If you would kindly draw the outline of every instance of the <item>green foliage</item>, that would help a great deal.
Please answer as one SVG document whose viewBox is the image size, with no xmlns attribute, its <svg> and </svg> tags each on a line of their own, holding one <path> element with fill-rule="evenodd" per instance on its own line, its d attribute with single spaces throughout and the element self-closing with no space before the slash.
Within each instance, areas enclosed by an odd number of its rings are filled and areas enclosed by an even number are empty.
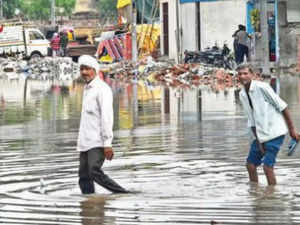
<svg viewBox="0 0 300 225">
<path fill-rule="evenodd" d="M 75 6 L 75 4 L 76 0 L 56 0 L 56 6 L 59 7 L 64 8 L 64 15 L 70 16 L 72 13 Z"/>
<path fill-rule="evenodd" d="M 23 0 L 22 6 L 22 11 L 25 16 L 26 17 L 30 19 L 38 19 L 45 20 L 49 19 L 51 10 L 51 4 L 50 0 L 37 0 L 29 1 Z"/>
<path fill-rule="evenodd" d="M 117 10 L 116 5 L 117 7 L 117 1 L 119 0 L 98 0 L 98 6 L 100 14 L 101 15 L 103 16 L 108 15 L 117 15 Z"/>
<path fill-rule="evenodd" d="M 16 9 L 18 8 L 25 17 L 26 18 L 36 20 L 36 19 L 43 20 L 49 20 L 51 12 L 51 0 L 3 0 L 3 9 L 4 17 L 8 19 L 13 18 Z M 105 17 L 106 16 L 117 16 L 117 11 L 116 6 L 118 0 L 96 0 L 100 14 Z M 75 6 L 76 0 L 55 0 L 56 8 L 64 8 L 64 15 L 69 16 L 71 15 L 73 11 Z M 61 13 L 56 12 L 58 16 Z"/>
<path fill-rule="evenodd" d="M 10 19 L 14 17 L 15 13 L 15 9 L 20 9 L 23 1 L 25 0 L 3 0 L 3 14 L 5 18 Z"/>
<path fill-rule="evenodd" d="M 51 0 L 3 0 L 3 13 L 5 18 L 9 19 L 14 17 L 14 13 L 16 8 L 18 8 L 25 17 L 25 18 L 32 19 L 36 19 L 47 20 L 50 18 L 51 10 Z M 56 7 L 59 8 L 64 8 L 64 15 L 69 16 L 72 14 L 75 4 L 76 0 L 55 0 Z"/>
<path fill-rule="evenodd" d="M 255 31 L 259 31 L 260 29 L 260 11 L 258 9 L 254 9 L 250 12 L 251 18 L 251 24 L 253 27 Z"/>
</svg>

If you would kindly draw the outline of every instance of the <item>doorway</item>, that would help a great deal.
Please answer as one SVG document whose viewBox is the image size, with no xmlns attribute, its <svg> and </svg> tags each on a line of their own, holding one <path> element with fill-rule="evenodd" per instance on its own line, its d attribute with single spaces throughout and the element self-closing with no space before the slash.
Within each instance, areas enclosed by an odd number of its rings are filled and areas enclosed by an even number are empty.
<svg viewBox="0 0 300 225">
<path fill-rule="evenodd" d="M 162 4 L 163 12 L 163 51 L 164 49 L 163 54 L 165 55 L 169 55 L 169 24 L 168 7 L 169 9 L 168 4 L 167 2 Z"/>
</svg>

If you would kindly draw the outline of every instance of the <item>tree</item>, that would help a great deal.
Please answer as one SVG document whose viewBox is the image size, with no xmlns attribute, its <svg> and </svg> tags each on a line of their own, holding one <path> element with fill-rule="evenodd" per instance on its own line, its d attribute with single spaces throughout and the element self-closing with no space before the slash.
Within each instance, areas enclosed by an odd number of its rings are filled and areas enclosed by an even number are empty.
<svg viewBox="0 0 300 225">
<path fill-rule="evenodd" d="M 75 5 L 76 0 L 56 0 L 56 6 L 62 8 L 64 8 L 64 15 L 69 16 L 71 16 Z"/>
<path fill-rule="evenodd" d="M 51 0 L 12 0 L 15 1 L 19 1 L 21 10 L 26 17 L 33 20 L 37 19 L 44 20 L 48 20 L 50 19 L 51 11 Z M 77 0 L 55 0 L 55 4 L 57 8 L 64 8 L 64 15 L 69 16 L 71 15 L 74 8 L 75 2 Z M 8 1 L 12 1 L 10 0 L 5 0 Z"/>
<path fill-rule="evenodd" d="M 117 0 L 98 0 L 98 6 L 100 13 L 100 15 L 107 16 L 107 15 L 110 16 L 117 16 L 117 10 L 116 6 L 117 4 Z"/>
<path fill-rule="evenodd" d="M 8 19 L 13 18 L 15 13 L 15 9 L 18 8 L 26 18 L 36 20 L 36 19 L 43 20 L 49 20 L 51 12 L 51 0 L 3 0 L 3 7 L 4 17 Z M 98 7 L 99 11 L 102 16 L 117 16 L 117 11 L 116 7 L 117 3 L 117 0 L 96 0 L 98 3 Z M 55 0 L 55 4 L 57 8 L 64 8 L 64 15 L 71 16 L 75 5 L 76 0 Z"/>
<path fill-rule="evenodd" d="M 30 19 L 34 19 L 47 20 L 49 19 L 51 10 L 51 1 L 49 0 L 33 0 L 29 1 L 23 0 L 22 3 L 22 7 L 24 15 Z"/>
<path fill-rule="evenodd" d="M 22 4 L 22 0 L 3 0 L 3 14 L 4 18 L 10 19 L 14 17 L 15 15 L 15 9 L 20 9 Z"/>
</svg>

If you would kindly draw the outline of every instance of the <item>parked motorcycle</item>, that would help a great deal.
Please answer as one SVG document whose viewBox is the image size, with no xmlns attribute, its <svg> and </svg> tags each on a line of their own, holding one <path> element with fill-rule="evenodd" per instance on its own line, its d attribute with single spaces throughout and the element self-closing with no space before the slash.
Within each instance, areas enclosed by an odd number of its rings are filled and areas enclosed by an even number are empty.
<svg viewBox="0 0 300 225">
<path fill-rule="evenodd" d="M 233 70 L 236 68 L 236 63 L 231 53 L 230 55 L 230 50 L 225 42 L 222 49 L 221 49 L 217 46 L 216 45 L 211 48 L 208 48 L 203 51 L 185 51 L 184 63 L 203 63 L 211 66 L 228 69 Z"/>
</svg>

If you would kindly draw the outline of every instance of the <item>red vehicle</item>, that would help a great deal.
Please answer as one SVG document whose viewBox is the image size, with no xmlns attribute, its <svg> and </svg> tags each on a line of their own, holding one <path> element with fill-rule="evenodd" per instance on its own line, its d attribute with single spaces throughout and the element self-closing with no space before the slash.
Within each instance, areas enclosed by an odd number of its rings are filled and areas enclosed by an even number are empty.
<svg viewBox="0 0 300 225">
<path fill-rule="evenodd" d="M 97 49 L 95 45 L 90 43 L 91 42 L 87 41 L 88 36 L 86 35 L 82 36 L 76 36 L 76 40 L 72 41 L 69 41 L 67 47 L 67 56 L 72 57 L 73 61 L 75 61 L 77 62 L 79 56 L 84 55 L 90 55 L 94 56 L 96 52 Z"/>
</svg>

